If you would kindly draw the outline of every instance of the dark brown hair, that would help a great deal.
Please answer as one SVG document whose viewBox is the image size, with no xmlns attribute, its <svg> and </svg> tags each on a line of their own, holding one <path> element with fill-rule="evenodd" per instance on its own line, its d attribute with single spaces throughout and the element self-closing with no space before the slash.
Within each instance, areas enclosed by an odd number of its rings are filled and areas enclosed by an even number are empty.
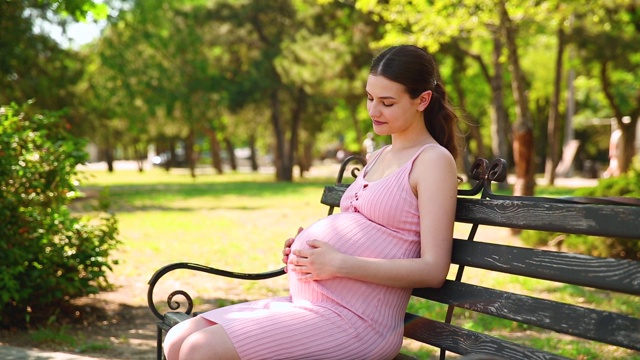
<svg viewBox="0 0 640 360">
<path fill-rule="evenodd" d="M 438 70 L 435 61 L 431 55 L 421 48 L 410 45 L 402 45 L 388 48 L 374 58 L 370 70 L 370 75 L 382 76 L 405 87 L 410 97 L 414 99 L 427 90 L 432 90 L 431 100 L 423 114 L 426 128 L 438 143 L 444 147 L 457 159 L 459 150 L 458 145 L 458 131 L 457 124 L 458 118 L 450 104 L 443 86 L 438 76 Z"/>
</svg>

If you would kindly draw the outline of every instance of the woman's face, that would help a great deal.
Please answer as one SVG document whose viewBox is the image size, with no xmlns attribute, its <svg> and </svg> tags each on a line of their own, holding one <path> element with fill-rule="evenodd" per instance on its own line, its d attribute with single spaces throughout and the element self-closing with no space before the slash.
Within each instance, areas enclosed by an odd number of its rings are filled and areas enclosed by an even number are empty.
<svg viewBox="0 0 640 360">
<path fill-rule="evenodd" d="M 415 99 L 411 99 L 404 86 L 398 83 L 392 81 L 382 76 L 374 75 L 369 75 L 366 87 L 367 99 L 367 109 L 373 124 L 373 128 L 376 134 L 381 135 L 389 135 L 410 130 L 415 126 L 424 126 L 422 112 L 430 100 L 431 92 L 427 91 Z"/>
</svg>

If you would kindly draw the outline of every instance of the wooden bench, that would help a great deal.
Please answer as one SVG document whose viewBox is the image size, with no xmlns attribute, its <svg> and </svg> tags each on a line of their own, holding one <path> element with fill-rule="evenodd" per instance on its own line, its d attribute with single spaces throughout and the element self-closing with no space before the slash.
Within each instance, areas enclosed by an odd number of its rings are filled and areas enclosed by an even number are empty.
<svg viewBox="0 0 640 360">
<path fill-rule="evenodd" d="M 456 278 L 449 279 L 441 289 L 414 289 L 412 296 L 444 304 L 448 308 L 443 319 L 431 319 L 407 312 L 405 316 L 405 337 L 440 349 L 440 358 L 445 359 L 447 352 L 464 355 L 463 359 L 565 359 L 565 357 L 527 346 L 515 340 L 507 340 L 451 324 L 454 309 L 489 315 L 548 332 L 543 336 L 552 337 L 563 334 L 588 341 L 594 341 L 633 351 L 640 351 L 640 261 L 587 256 L 555 251 L 511 246 L 473 240 L 480 226 L 538 230 L 640 240 L 640 199 L 618 198 L 563 198 L 517 197 L 493 194 L 491 183 L 504 181 L 507 173 L 506 161 L 498 159 L 491 163 L 481 158 L 473 164 L 468 176 L 477 182 L 471 190 L 459 190 L 455 222 L 468 224 L 469 232 L 464 239 L 454 239 L 452 261 Z M 283 275 L 283 269 L 261 273 L 249 274 L 230 272 L 192 263 L 174 263 L 159 269 L 149 281 L 148 303 L 151 310 L 159 320 L 157 324 L 157 357 L 161 360 L 163 333 L 179 322 L 192 316 L 193 301 L 185 291 L 177 290 L 169 295 L 167 303 L 170 309 L 177 310 L 180 306 L 173 298 L 181 294 L 188 304 L 183 312 L 173 311 L 161 315 L 154 302 L 154 288 L 159 279 L 170 272 L 181 268 L 244 280 L 261 280 Z M 575 290 L 566 293 L 570 300 L 563 302 L 521 294 L 504 289 L 491 288 L 463 281 L 463 270 L 469 267 L 535 279 L 548 280 Z M 621 313 L 577 305 L 580 301 L 577 288 L 606 297 L 613 293 L 629 294 L 638 298 L 637 307 Z M 325 187 L 321 202 L 329 206 L 329 215 L 333 212 L 348 185 L 342 179 L 349 170 L 354 178 L 362 165 L 353 165 L 354 161 L 364 162 L 360 157 L 350 157 L 342 165 L 335 185 Z M 413 358 L 399 353 L 397 359 Z"/>
</svg>

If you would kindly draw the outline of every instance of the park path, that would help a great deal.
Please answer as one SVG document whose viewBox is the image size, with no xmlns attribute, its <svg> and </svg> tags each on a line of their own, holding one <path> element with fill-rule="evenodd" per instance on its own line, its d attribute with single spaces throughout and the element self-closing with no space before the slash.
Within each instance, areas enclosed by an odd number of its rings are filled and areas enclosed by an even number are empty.
<svg viewBox="0 0 640 360">
<path fill-rule="evenodd" d="M 42 351 L 35 349 L 29 349 L 10 346 L 0 346 L 0 359 L 5 360 L 102 360 L 103 358 L 88 357 L 72 354 L 57 352 Z"/>
</svg>

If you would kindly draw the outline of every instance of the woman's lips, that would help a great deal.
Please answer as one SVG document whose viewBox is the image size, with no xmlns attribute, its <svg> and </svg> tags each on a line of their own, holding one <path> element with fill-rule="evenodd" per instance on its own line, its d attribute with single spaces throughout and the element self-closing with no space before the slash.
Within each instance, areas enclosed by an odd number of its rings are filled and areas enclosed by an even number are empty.
<svg viewBox="0 0 640 360">
<path fill-rule="evenodd" d="M 385 123 L 385 122 L 374 120 L 372 120 L 373 124 L 376 125 L 384 125 Z"/>
</svg>

